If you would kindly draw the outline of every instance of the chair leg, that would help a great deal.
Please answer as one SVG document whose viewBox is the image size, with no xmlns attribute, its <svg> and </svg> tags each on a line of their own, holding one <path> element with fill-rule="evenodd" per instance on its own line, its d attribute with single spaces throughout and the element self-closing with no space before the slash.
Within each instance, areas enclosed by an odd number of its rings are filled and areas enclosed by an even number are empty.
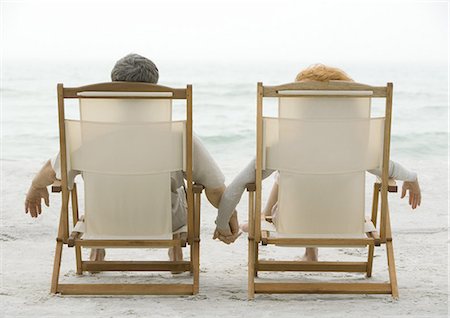
<svg viewBox="0 0 450 318">
<path fill-rule="evenodd" d="M 259 247 L 259 245 L 254 243 L 254 250 L 255 258 L 254 256 L 255 261 L 254 262 L 254 277 L 258 277 L 258 272 L 256 268 L 258 263 Z"/>
<path fill-rule="evenodd" d="M 389 276 L 392 292 L 392 296 L 395 300 L 399 298 L 399 294 L 397 280 L 395 262 L 394 257 L 394 253 L 392 240 L 386 242 L 387 259 L 388 263 Z"/>
<path fill-rule="evenodd" d="M 248 255 L 248 299 L 250 300 L 254 299 L 255 289 L 255 278 L 256 274 L 255 265 L 255 243 L 253 238 L 249 238 Z"/>
<path fill-rule="evenodd" d="M 51 293 L 55 294 L 57 292 L 59 279 L 60 269 L 62 254 L 63 243 L 61 242 L 57 242 L 55 251 L 54 264 L 52 277 L 51 288 Z"/>
<path fill-rule="evenodd" d="M 249 215 L 248 219 L 249 225 L 248 240 L 248 299 L 250 300 L 254 299 L 255 289 L 255 278 L 257 274 L 255 264 L 256 264 L 258 255 L 256 249 L 257 247 L 255 243 L 255 227 L 254 204 L 254 192 L 249 190 Z"/>
<path fill-rule="evenodd" d="M 369 245 L 368 252 L 368 257 L 367 266 L 366 275 L 367 277 L 371 277 L 372 275 L 373 262 L 374 254 L 374 245 Z"/>
<path fill-rule="evenodd" d="M 199 264 L 200 248 L 199 243 L 198 241 L 193 243 L 191 251 L 193 260 L 192 264 L 193 268 L 193 294 L 198 294 L 199 290 Z"/>
<path fill-rule="evenodd" d="M 82 258 L 81 247 L 77 246 L 75 246 L 75 250 L 76 264 L 76 273 L 77 275 L 81 275 L 83 274 L 82 267 Z"/>
<path fill-rule="evenodd" d="M 75 183 L 71 192 L 72 213 L 73 221 L 73 225 L 74 227 L 79 220 L 78 204 L 77 191 L 77 187 Z M 76 246 L 74 247 L 75 251 L 76 267 L 76 272 L 78 275 L 82 275 L 82 257 L 81 248 L 80 246 Z"/>
<path fill-rule="evenodd" d="M 371 220 L 375 227 L 377 226 L 377 216 L 378 212 L 379 200 L 380 184 L 378 183 L 374 183 L 373 195 Z M 367 269 L 366 276 L 371 278 L 372 274 L 374 252 L 374 250 L 375 246 L 371 245 L 369 246 L 368 255 Z"/>
<path fill-rule="evenodd" d="M 192 264 L 193 270 L 193 294 L 198 294 L 199 290 L 199 283 L 200 261 L 200 217 L 201 197 L 201 193 L 195 193 L 194 196 L 194 241 L 192 245 L 191 252 L 191 256 L 193 260 Z"/>
</svg>

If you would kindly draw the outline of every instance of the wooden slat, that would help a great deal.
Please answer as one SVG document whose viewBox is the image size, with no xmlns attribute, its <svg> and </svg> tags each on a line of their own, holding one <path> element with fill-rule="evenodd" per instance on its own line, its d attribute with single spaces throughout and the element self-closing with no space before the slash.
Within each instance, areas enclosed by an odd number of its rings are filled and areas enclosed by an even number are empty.
<svg viewBox="0 0 450 318">
<path fill-rule="evenodd" d="M 386 242 L 386 217 L 388 201 L 389 170 L 390 146 L 391 129 L 392 109 L 393 87 L 393 83 L 387 83 L 387 92 L 385 110 L 385 123 L 384 132 L 383 151 L 382 168 L 382 172 L 381 197 L 381 201 L 380 234 L 382 242 Z"/>
<path fill-rule="evenodd" d="M 61 182 L 60 180 L 56 180 L 51 186 L 51 189 L 52 193 L 58 193 L 62 191 L 61 186 Z"/>
<path fill-rule="evenodd" d="M 318 82 L 310 81 L 312 82 L 298 82 L 290 83 L 274 86 L 264 86 L 263 95 L 265 97 L 296 97 L 293 95 L 285 95 L 278 93 L 278 91 L 293 90 L 331 90 L 368 91 L 372 91 L 373 93 L 372 97 L 386 97 L 386 87 L 382 87 L 372 86 L 360 83 L 340 81 Z M 334 96 L 335 97 L 359 97 L 352 95 L 346 96 L 340 95 Z M 327 95 L 318 95 L 321 97 L 327 97 Z"/>
<path fill-rule="evenodd" d="M 303 271 L 326 272 L 366 272 L 367 262 L 318 262 L 296 261 L 275 261 L 259 260 L 257 267 L 258 271 Z"/>
<path fill-rule="evenodd" d="M 358 246 L 373 245 L 375 241 L 371 238 L 351 239 L 341 239 L 335 238 L 337 239 L 319 238 L 277 238 L 269 237 L 267 240 L 267 244 L 272 244 L 290 246 Z"/>
<path fill-rule="evenodd" d="M 254 233 L 256 246 L 260 242 L 261 236 L 261 220 L 260 216 L 261 212 L 262 196 L 262 170 L 263 148 L 263 97 L 264 87 L 261 81 L 257 85 L 257 107 L 256 130 L 256 170 L 255 183 L 256 187 L 255 208 L 254 212 L 255 234 Z"/>
<path fill-rule="evenodd" d="M 54 260 L 52 276 L 51 287 L 51 293 L 56 293 L 58 288 L 59 283 L 59 279 L 61 262 L 63 243 L 61 242 L 57 242 L 56 245 Z"/>
<path fill-rule="evenodd" d="M 373 95 L 345 95 L 341 94 L 337 95 L 330 95 L 310 94 L 285 94 L 277 93 L 276 96 L 271 96 L 274 97 L 293 98 L 306 98 L 310 97 L 329 98 L 354 98 L 369 97 L 373 97 Z M 264 97 L 268 97 L 270 96 L 266 96 Z"/>
<path fill-rule="evenodd" d="M 59 284 L 57 292 L 58 292 L 64 295 L 193 295 L 193 288 L 192 284 Z"/>
<path fill-rule="evenodd" d="M 264 293 L 268 294 L 275 293 L 281 294 L 296 293 L 326 294 L 387 294 L 391 293 L 391 288 L 389 284 L 385 283 L 289 283 L 280 282 L 276 283 L 255 283 L 255 293 Z"/>
<path fill-rule="evenodd" d="M 77 189 L 77 185 L 75 182 L 71 191 L 72 213 L 72 217 L 73 225 L 74 227 L 77 223 L 79 219 L 78 202 Z M 76 265 L 77 274 L 80 275 L 82 274 L 82 256 L 81 247 L 75 247 L 75 251 Z M 74 239 L 79 237 L 77 235 Z"/>
<path fill-rule="evenodd" d="M 205 187 L 201 184 L 195 183 L 193 186 L 193 193 L 202 193 L 202 192 Z"/>
<path fill-rule="evenodd" d="M 388 181 L 388 192 L 390 192 L 394 193 L 398 192 L 398 187 L 395 180 L 391 178 L 389 178 Z M 378 191 L 380 191 L 381 187 L 381 178 L 377 177 L 376 185 L 377 183 L 379 186 Z"/>
<path fill-rule="evenodd" d="M 109 92 L 113 91 L 118 92 L 171 92 L 174 96 L 166 97 L 132 97 L 135 98 L 147 98 L 168 99 L 166 98 L 175 99 L 186 99 L 186 89 L 181 89 L 168 87 L 160 85 L 148 83 L 132 82 L 104 82 L 106 83 L 101 83 L 77 87 L 64 88 L 64 98 L 96 98 L 94 97 L 81 97 L 76 94 L 80 92 L 93 91 L 102 91 Z M 123 96 L 116 96 L 114 97 L 101 97 L 104 98 L 127 98 Z"/>
<path fill-rule="evenodd" d="M 181 246 L 182 242 L 178 239 L 170 240 L 101 240 L 87 239 L 89 240 L 81 239 L 77 239 L 75 242 L 75 246 L 96 247 L 122 248 L 127 247 L 143 247 L 162 248 L 176 246 Z"/>
<path fill-rule="evenodd" d="M 68 181 L 67 160 L 67 148 L 65 126 L 65 106 L 63 94 L 64 89 L 63 84 L 58 84 L 57 87 L 58 109 L 59 140 L 60 150 L 61 172 L 61 184 L 62 200 L 60 218 L 60 226 L 61 231 L 58 232 L 58 238 L 61 239 L 67 240 L 69 235 L 68 209 L 69 199 Z"/>
<path fill-rule="evenodd" d="M 196 294 L 199 292 L 199 284 L 200 262 L 200 217 L 201 197 L 201 193 L 195 193 L 194 198 L 194 240 L 192 244 L 191 251 L 192 264 L 193 274 L 193 293 Z"/>
<path fill-rule="evenodd" d="M 261 233 L 261 239 L 262 245 L 267 245 L 268 243 L 269 232 L 266 230 L 262 230 Z"/>
<path fill-rule="evenodd" d="M 372 208 L 371 217 L 371 221 L 374 225 L 376 229 L 377 224 L 379 200 L 379 195 L 381 184 L 376 182 L 374 183 L 373 194 Z M 367 277 L 371 277 L 372 275 L 373 264 L 374 252 L 374 245 L 370 245 L 368 249 L 368 255 L 367 268 L 366 273 Z M 381 242 L 381 240 L 377 241 L 379 242 L 375 241 L 375 245 L 377 245 L 378 246 Z M 379 240 L 379 236 L 378 234 L 378 238 Z"/>
<path fill-rule="evenodd" d="M 248 232 L 248 281 L 247 279 L 248 285 L 248 299 L 254 299 L 254 282 L 256 270 L 255 260 L 256 258 L 255 246 L 256 246 L 254 238 L 255 236 L 255 231 L 254 208 L 254 200 L 255 194 L 254 190 L 249 192 L 248 207 L 248 223 L 249 227 Z"/>
<path fill-rule="evenodd" d="M 256 187 L 255 183 L 248 183 L 250 184 L 246 184 L 246 188 L 248 192 L 254 191 L 252 192 L 256 191 Z"/>
<path fill-rule="evenodd" d="M 387 206 L 386 225 L 386 236 L 388 240 L 386 242 L 386 247 L 388 266 L 389 275 L 392 292 L 392 296 L 395 300 L 399 298 L 398 284 L 397 279 L 395 262 L 393 246 L 391 229 L 390 216 L 389 206 Z"/>
<path fill-rule="evenodd" d="M 180 243 L 182 247 L 186 247 L 187 239 L 187 232 L 181 232 L 179 237 Z"/>
<path fill-rule="evenodd" d="M 134 99 L 132 100 L 141 99 L 155 99 L 159 100 L 164 99 L 170 99 L 168 100 L 176 99 L 172 96 L 78 96 L 75 98 L 80 99 Z"/>
<path fill-rule="evenodd" d="M 72 231 L 70 235 L 68 239 L 67 238 L 67 243 L 69 247 L 74 247 L 75 245 L 75 241 L 80 238 L 81 233 L 80 232 Z M 78 246 L 77 248 L 79 248 Z"/>
<path fill-rule="evenodd" d="M 190 261 L 84 261 L 82 267 L 84 271 L 149 271 L 190 271 Z"/>
<path fill-rule="evenodd" d="M 373 239 L 374 241 L 374 245 L 376 246 L 380 246 L 381 244 L 381 242 L 379 234 L 377 231 L 374 231 L 366 233 L 368 237 Z"/>
<path fill-rule="evenodd" d="M 193 188 L 193 171 L 192 173 L 193 165 L 193 146 L 192 141 L 193 127 L 193 122 L 192 87 L 191 85 L 187 85 L 186 92 L 187 97 L 186 98 L 186 175 L 187 187 L 186 191 L 187 201 L 187 214 L 188 236 L 188 240 L 189 244 L 193 245 L 194 233 L 194 215 Z"/>
</svg>

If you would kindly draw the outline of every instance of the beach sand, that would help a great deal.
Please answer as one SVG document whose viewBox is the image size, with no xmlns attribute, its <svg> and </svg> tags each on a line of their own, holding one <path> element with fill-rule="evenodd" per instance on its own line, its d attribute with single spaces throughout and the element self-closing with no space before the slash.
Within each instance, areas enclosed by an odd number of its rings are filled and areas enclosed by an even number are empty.
<svg viewBox="0 0 450 318">
<path fill-rule="evenodd" d="M 220 316 L 227 317 L 243 314 L 253 317 L 297 317 L 301 316 L 322 317 L 359 317 L 363 315 L 391 317 L 407 315 L 415 317 L 448 317 L 448 229 L 446 199 L 446 177 L 432 167 L 443 162 L 415 162 L 434 171 L 421 179 L 424 195 L 423 205 L 413 213 L 399 198 L 399 194 L 391 194 L 391 210 L 400 298 L 397 302 L 388 295 L 257 295 L 254 301 L 247 301 L 247 237 L 243 234 L 236 243 L 228 246 L 212 239 L 216 210 L 210 206 L 203 195 L 202 202 L 202 216 L 200 292 L 194 296 L 141 296 L 89 297 L 53 295 L 49 293 L 60 201 L 60 194 L 51 194 L 51 206 L 36 220 L 23 213 L 23 199 L 28 185 L 25 181 L 18 185 L 9 182 L 15 180 L 31 180 L 33 171 L 37 171 L 39 164 L 30 163 L 30 170 L 21 169 L 20 163 L 4 161 L 3 166 L 3 205 L 1 241 L 1 272 L 2 290 L 0 295 L 2 317 L 59 317 L 63 315 L 74 317 L 202 317 Z M 64 248 L 62 261 L 61 282 L 168 282 L 172 279 L 178 282 L 186 282 L 190 278 L 188 274 L 173 276 L 169 273 L 108 273 L 75 275 L 74 249 Z M 321 281 L 328 278 L 339 281 L 364 281 L 364 274 L 332 274 L 290 273 L 277 276 L 286 279 L 305 279 L 309 281 Z M 134 251 L 108 250 L 107 259 L 122 259 L 127 256 L 137 259 L 167 259 L 167 250 L 138 249 Z M 321 260 L 365 260 L 366 251 L 362 249 L 320 249 Z M 261 251 L 261 258 L 296 259 L 302 256 L 304 249 L 263 247 Z M 386 281 L 388 277 L 385 248 L 376 248 L 373 276 L 369 281 Z M 241 221 L 245 220 L 247 201 L 245 196 L 238 207 Z M 272 280 L 277 278 L 276 274 L 261 274 L 261 279 Z M 84 258 L 88 258 L 88 251 L 84 250 Z"/>
</svg>

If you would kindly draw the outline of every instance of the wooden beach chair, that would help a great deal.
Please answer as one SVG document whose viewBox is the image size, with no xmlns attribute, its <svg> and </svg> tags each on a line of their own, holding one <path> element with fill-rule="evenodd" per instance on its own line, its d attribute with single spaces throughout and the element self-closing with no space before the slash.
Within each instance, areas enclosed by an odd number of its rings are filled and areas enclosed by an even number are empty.
<svg viewBox="0 0 450 318">
<path fill-rule="evenodd" d="M 51 288 L 51 293 L 116 295 L 133 294 L 197 294 L 199 287 L 199 269 L 200 197 L 203 187 L 192 182 L 192 85 L 179 89 L 145 83 L 111 82 L 72 88 L 65 87 L 61 83 L 57 87 L 60 142 L 61 184 L 53 186 L 53 191 L 62 193 L 62 205 L 58 231 Z M 133 284 L 77 284 L 59 283 L 60 268 L 63 246 L 73 247 L 75 251 L 77 274 L 81 275 L 87 271 L 172 271 L 191 272 L 192 284 Z M 185 246 L 190 245 L 190 261 L 88 261 L 82 259 L 81 248 L 166 248 L 174 246 Z M 174 237 L 172 230 L 171 195 L 171 171 L 184 170 L 187 181 L 186 191 L 187 207 L 187 227 Z M 85 208 L 83 217 L 79 217 L 77 188 L 69 176 L 73 171 L 81 171 L 84 181 Z M 65 115 L 65 99 L 79 99 L 80 120 L 68 120 Z M 186 100 L 186 120 L 172 121 L 172 100 Z M 72 203 L 72 226 L 69 221 L 69 199 Z"/>
<path fill-rule="evenodd" d="M 331 81 L 327 82 L 299 82 L 275 86 L 265 86 L 258 82 L 257 93 L 257 142 L 256 183 L 247 185 L 249 202 L 248 298 L 252 299 L 255 293 L 391 294 L 396 299 L 398 294 L 388 203 L 388 192 L 397 192 L 396 184 L 390 185 L 388 175 L 393 87 L 391 82 L 381 88 L 352 82 Z M 389 279 L 388 283 L 314 282 L 265 282 L 258 277 L 258 272 L 287 271 L 326 272 L 362 272 L 371 277 L 375 246 L 385 245 L 387 253 Z M 261 260 L 258 255 L 259 244 L 299 247 L 364 247 L 368 248 L 368 257 L 366 262 L 340 262 L 320 261 L 316 262 Z M 278 212 L 274 224 L 261 220 L 262 169 L 279 170 Z M 375 183 L 370 219 L 365 220 L 365 170 L 382 168 L 382 181 Z M 263 117 L 263 102 L 264 98 L 278 98 L 278 117 Z M 385 117 L 371 118 L 371 98 L 385 98 Z"/>
</svg>

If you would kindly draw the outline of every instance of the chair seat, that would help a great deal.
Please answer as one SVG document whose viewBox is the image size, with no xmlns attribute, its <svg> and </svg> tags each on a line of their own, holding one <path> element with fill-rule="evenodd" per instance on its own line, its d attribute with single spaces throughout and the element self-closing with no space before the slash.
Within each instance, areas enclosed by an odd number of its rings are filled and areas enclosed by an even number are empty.
<svg viewBox="0 0 450 318">
<path fill-rule="evenodd" d="M 261 222 L 261 230 L 270 232 L 270 237 L 277 238 L 328 238 L 351 239 L 358 239 L 367 237 L 366 233 L 371 232 L 376 230 L 372 222 L 366 220 L 364 227 L 364 233 L 352 234 L 316 234 L 318 233 L 310 234 L 285 234 L 277 232 L 274 224 L 263 220 Z"/>
<path fill-rule="evenodd" d="M 277 232 L 277 231 L 273 223 L 262 220 L 261 225 L 262 236 L 268 238 L 263 240 L 263 245 L 272 242 L 273 245 L 284 247 L 297 247 L 300 245 L 293 244 L 292 240 L 298 239 L 305 240 L 324 240 L 324 243 L 314 244 L 308 244 L 307 247 L 327 247 L 331 246 L 336 247 L 365 247 L 364 243 L 359 245 L 361 241 L 368 240 L 368 233 L 372 232 L 376 232 L 376 229 L 370 220 L 366 220 L 364 227 L 365 233 L 345 234 L 316 234 L 318 233 L 310 234 L 286 234 Z M 336 240 L 331 244 L 326 240 Z M 360 242 L 354 242 L 358 239 Z M 345 244 L 341 243 L 345 241 Z M 339 243 L 335 242 L 340 241 Z"/>
<path fill-rule="evenodd" d="M 115 236 L 97 235 L 93 234 L 85 233 L 86 229 L 86 225 L 84 220 L 79 220 L 75 226 L 73 231 L 82 233 L 79 238 L 93 240 L 91 239 L 99 240 L 103 240 L 101 239 L 108 240 L 171 240 L 173 236 L 167 235 L 135 236 Z M 185 225 L 176 230 L 171 234 L 187 233 L 187 225 Z"/>
</svg>

